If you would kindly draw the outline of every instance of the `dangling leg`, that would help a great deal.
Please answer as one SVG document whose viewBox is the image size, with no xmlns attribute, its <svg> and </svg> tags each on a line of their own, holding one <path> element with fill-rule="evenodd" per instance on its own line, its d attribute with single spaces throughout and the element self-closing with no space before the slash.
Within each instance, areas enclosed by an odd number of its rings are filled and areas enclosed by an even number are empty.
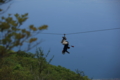
<svg viewBox="0 0 120 80">
<path fill-rule="evenodd" d="M 67 49 L 70 49 L 68 40 L 67 42 L 68 44 L 67 45 Z"/>
<path fill-rule="evenodd" d="M 64 48 L 65 52 L 70 53 L 66 50 L 68 49 L 68 45 L 69 44 L 65 45 L 65 50 Z"/>
<path fill-rule="evenodd" d="M 62 53 L 65 54 L 65 52 L 70 53 L 66 50 L 68 49 L 68 45 L 64 45 L 64 47 Z"/>
<path fill-rule="evenodd" d="M 65 54 L 65 44 L 62 52 L 62 54 Z"/>
</svg>

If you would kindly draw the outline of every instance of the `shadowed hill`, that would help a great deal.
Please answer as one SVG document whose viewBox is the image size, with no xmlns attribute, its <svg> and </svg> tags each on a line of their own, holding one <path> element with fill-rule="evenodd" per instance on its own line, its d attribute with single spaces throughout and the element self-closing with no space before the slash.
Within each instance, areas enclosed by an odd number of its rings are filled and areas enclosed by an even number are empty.
<svg viewBox="0 0 120 80">
<path fill-rule="evenodd" d="M 89 77 L 83 75 L 83 72 L 79 71 L 80 70 L 76 70 L 76 72 L 74 72 L 59 65 L 60 66 L 55 66 L 50 64 L 51 60 L 52 62 L 53 57 L 48 61 L 46 61 L 46 59 L 49 53 L 46 55 L 44 55 L 42 50 L 38 49 L 40 50 L 37 50 L 35 54 L 30 53 L 26 53 L 21 51 L 19 53 L 13 52 L 15 51 L 10 51 L 8 56 L 5 57 L 0 60 L 0 79 L 3 80 L 91 80 L 87 78 Z"/>
</svg>

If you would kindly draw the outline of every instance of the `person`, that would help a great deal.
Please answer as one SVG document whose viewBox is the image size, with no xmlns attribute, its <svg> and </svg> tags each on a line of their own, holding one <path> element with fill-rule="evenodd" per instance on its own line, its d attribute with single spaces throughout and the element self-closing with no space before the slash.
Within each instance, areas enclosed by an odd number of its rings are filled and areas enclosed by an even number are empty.
<svg viewBox="0 0 120 80">
<path fill-rule="evenodd" d="M 62 52 L 64 55 L 66 51 L 68 54 L 71 53 L 66 50 L 69 49 L 70 49 L 69 44 L 68 40 L 67 42 L 66 40 L 67 40 L 65 36 L 64 36 L 61 42 L 64 46 L 63 50 L 62 51 Z"/>
</svg>

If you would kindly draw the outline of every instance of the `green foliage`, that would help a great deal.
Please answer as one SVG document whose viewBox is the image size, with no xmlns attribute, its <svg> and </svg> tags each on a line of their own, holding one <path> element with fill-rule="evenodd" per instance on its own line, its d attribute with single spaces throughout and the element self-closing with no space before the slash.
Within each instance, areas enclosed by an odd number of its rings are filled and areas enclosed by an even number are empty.
<svg viewBox="0 0 120 80">
<path fill-rule="evenodd" d="M 14 70 L 20 70 L 22 68 L 20 64 L 17 64 L 14 68 Z"/>
<path fill-rule="evenodd" d="M 74 72 L 61 66 L 60 65 L 56 66 L 50 64 L 50 60 L 52 61 L 53 60 L 53 56 L 51 59 L 47 61 L 47 56 L 48 56 L 50 51 L 49 50 L 47 54 L 45 54 L 44 55 L 43 50 L 40 49 L 42 48 L 39 48 L 37 49 L 35 54 L 29 53 L 28 53 L 21 51 L 17 54 L 13 51 L 9 51 L 10 56 L 5 57 L 0 60 L 0 79 L 3 80 L 91 80 L 86 76 L 85 76 L 83 72 L 78 70 L 78 69 Z"/>
<path fill-rule="evenodd" d="M 30 45 L 34 42 L 37 41 L 37 38 L 33 36 L 36 35 L 42 31 L 43 30 L 47 29 L 48 27 L 49 26 L 45 25 L 38 27 L 33 26 L 35 25 L 30 25 L 26 30 L 26 26 L 25 28 L 20 28 L 22 25 L 28 18 L 27 15 L 28 17 L 28 13 L 22 15 L 16 14 L 14 15 L 15 19 L 15 21 L 11 14 L 10 15 L 9 13 L 7 18 L 3 16 L 2 18 L 1 16 L 0 27 L 0 35 L 1 33 L 0 38 L 0 46 L 1 50 L 0 51 L 0 55 L 2 55 L 7 54 L 5 53 L 16 47 L 19 47 L 19 51 L 18 49 L 19 52 L 23 44 L 27 42 L 28 46 L 25 50 L 22 51 L 28 51 L 40 43 L 40 41 L 35 44 L 36 45 Z"/>
</svg>

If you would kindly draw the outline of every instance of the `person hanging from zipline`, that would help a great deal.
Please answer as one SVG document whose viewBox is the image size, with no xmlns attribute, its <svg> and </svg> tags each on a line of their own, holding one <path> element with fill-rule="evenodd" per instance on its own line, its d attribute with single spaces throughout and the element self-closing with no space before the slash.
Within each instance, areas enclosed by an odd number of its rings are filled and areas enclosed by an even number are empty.
<svg viewBox="0 0 120 80">
<path fill-rule="evenodd" d="M 66 51 L 68 54 L 71 53 L 66 50 L 69 49 L 70 49 L 69 44 L 69 42 L 65 40 L 67 40 L 67 38 L 65 36 L 65 33 L 64 36 L 64 37 L 61 38 L 63 38 L 62 41 L 61 42 L 64 46 L 62 53 L 65 54 Z M 70 46 L 73 47 L 75 46 Z"/>
</svg>

